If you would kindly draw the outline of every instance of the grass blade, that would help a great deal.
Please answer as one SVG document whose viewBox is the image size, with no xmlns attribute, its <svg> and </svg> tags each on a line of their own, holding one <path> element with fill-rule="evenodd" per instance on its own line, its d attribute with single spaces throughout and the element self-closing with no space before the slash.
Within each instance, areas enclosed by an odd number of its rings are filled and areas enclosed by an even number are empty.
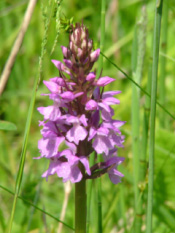
<svg viewBox="0 0 175 233">
<path fill-rule="evenodd" d="M 161 20 L 162 12 L 163 0 L 160 1 L 158 0 L 156 2 L 155 20 L 154 23 L 153 48 L 153 59 L 152 74 L 151 95 L 151 102 L 150 119 L 150 123 L 149 154 L 149 164 L 148 185 L 148 195 L 147 212 L 146 231 L 147 233 L 151 233 L 152 231 L 152 220 L 153 200 L 153 190 L 154 170 L 154 156 L 155 136 L 155 125 L 156 109 L 156 105 L 157 85 L 157 77 L 158 69 L 159 49 L 160 38 Z"/>
<path fill-rule="evenodd" d="M 135 216 L 136 216 L 134 225 L 136 233 L 141 231 L 142 221 L 142 198 L 143 197 L 139 198 L 140 194 L 139 185 L 140 181 L 142 181 L 140 176 L 141 170 L 140 145 L 140 93 L 140 89 L 138 89 L 133 83 L 132 85 L 132 141 L 133 160 L 134 174 L 134 182 L 135 204 Z M 146 7 L 144 4 L 142 7 L 142 16 L 138 23 L 137 22 L 133 44 L 133 49 L 132 53 L 133 57 L 132 68 L 133 74 L 133 78 L 140 86 L 143 70 L 144 59 L 145 53 L 145 47 L 146 42 L 145 38 L 146 32 Z"/>
<path fill-rule="evenodd" d="M 162 34 L 161 51 L 162 53 L 166 54 L 167 48 L 167 43 L 168 25 L 168 5 L 167 1 L 164 5 L 163 9 L 163 13 L 162 30 Z M 166 97 L 165 89 L 165 85 L 166 67 L 166 58 L 165 56 L 161 56 L 160 59 L 160 69 L 161 67 L 160 76 L 160 101 L 162 105 L 165 105 L 165 95 Z M 160 117 L 160 123 L 163 128 L 165 125 L 165 113 L 163 112 L 161 112 Z"/>
<path fill-rule="evenodd" d="M 34 108 L 36 93 L 38 84 L 39 76 L 36 78 L 32 94 L 32 96 L 28 113 L 25 129 L 23 144 L 20 160 L 19 170 L 18 170 L 16 182 L 15 188 L 15 192 L 12 209 L 7 232 L 10 233 L 11 233 L 12 229 L 12 225 L 15 211 L 17 200 L 18 195 L 20 190 L 22 179 L 24 167 L 26 152 L 28 139 L 29 133 L 32 117 L 33 110 Z"/>
<path fill-rule="evenodd" d="M 101 191 L 101 178 L 98 178 L 97 181 L 97 190 L 98 208 L 98 232 L 100 233 L 104 232 L 102 230 L 102 208 Z M 101 30 L 100 47 L 100 51 L 103 51 L 104 47 L 105 35 L 105 22 L 106 4 L 106 0 L 101 0 Z M 101 71 L 102 73 L 103 65 L 103 57 L 104 56 L 100 55 L 98 66 L 97 77 L 100 77 Z M 98 161 L 100 162 L 101 158 L 99 156 Z"/>
</svg>

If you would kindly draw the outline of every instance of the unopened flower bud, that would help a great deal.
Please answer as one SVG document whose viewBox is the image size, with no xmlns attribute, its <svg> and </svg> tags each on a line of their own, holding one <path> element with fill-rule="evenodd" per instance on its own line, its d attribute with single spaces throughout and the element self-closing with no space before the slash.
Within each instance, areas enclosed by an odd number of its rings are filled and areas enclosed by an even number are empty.
<svg viewBox="0 0 175 233">
<path fill-rule="evenodd" d="M 91 62 L 95 62 L 98 58 L 100 54 L 100 49 L 98 49 L 94 51 L 90 54 L 90 60 Z"/>
</svg>

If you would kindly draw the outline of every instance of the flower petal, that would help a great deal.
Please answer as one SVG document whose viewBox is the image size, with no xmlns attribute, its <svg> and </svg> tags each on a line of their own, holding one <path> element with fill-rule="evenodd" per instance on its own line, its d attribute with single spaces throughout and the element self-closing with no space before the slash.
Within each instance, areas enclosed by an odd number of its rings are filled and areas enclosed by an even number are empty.
<svg viewBox="0 0 175 233">
<path fill-rule="evenodd" d="M 48 89 L 53 93 L 59 93 L 60 91 L 60 86 L 58 86 L 55 82 L 47 81 L 43 81 L 43 82 Z"/>
<path fill-rule="evenodd" d="M 90 100 L 86 103 L 85 108 L 87 110 L 96 110 L 98 106 L 97 102 L 96 101 L 91 99 L 92 100 Z"/>
<path fill-rule="evenodd" d="M 116 80 L 107 76 L 104 77 L 102 77 L 98 79 L 95 85 L 98 86 L 105 86 L 114 81 Z"/>
<path fill-rule="evenodd" d="M 59 107 L 55 106 L 49 106 L 47 107 L 40 107 L 36 109 L 39 111 L 43 116 L 44 114 L 44 119 L 48 120 L 49 119 L 52 121 L 56 121 L 61 115 L 61 113 Z"/>
<path fill-rule="evenodd" d="M 94 51 L 90 54 L 90 61 L 93 62 L 97 61 L 98 58 L 100 54 L 100 49 L 98 49 Z"/>
<path fill-rule="evenodd" d="M 102 95 L 102 98 L 105 98 L 110 97 L 114 95 L 120 94 L 122 92 L 120 91 L 106 91 L 108 92 L 104 92 Z"/>
<path fill-rule="evenodd" d="M 57 60 L 51 60 L 52 62 L 56 67 L 57 68 L 59 69 L 57 70 L 64 71 L 65 67 L 63 63 Z"/>
<path fill-rule="evenodd" d="M 108 138 L 108 137 L 103 136 L 99 135 L 95 137 L 95 139 L 93 143 L 93 147 L 98 154 L 99 154 L 103 153 L 108 154 L 109 150 L 110 148 L 111 150 L 113 146 L 112 145 L 109 139 Z"/>
<path fill-rule="evenodd" d="M 74 124 L 74 126 L 67 132 L 66 137 L 70 142 L 74 142 L 73 141 L 78 145 L 79 141 L 81 141 L 85 139 L 87 135 L 88 134 L 86 129 L 78 124 Z"/>
<path fill-rule="evenodd" d="M 86 77 L 86 80 L 89 81 L 93 81 L 94 80 L 96 76 L 94 72 L 90 72 Z"/>
</svg>

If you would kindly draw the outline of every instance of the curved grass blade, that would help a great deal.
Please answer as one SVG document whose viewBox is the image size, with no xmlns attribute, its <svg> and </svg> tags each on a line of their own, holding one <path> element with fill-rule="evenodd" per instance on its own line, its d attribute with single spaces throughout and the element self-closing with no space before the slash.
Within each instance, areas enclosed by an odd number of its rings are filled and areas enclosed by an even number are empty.
<svg viewBox="0 0 175 233">
<path fill-rule="evenodd" d="M 67 227 L 74 231 L 74 228 L 70 226 L 64 222 L 59 219 L 48 212 L 44 210 L 32 203 L 26 199 L 25 199 L 22 197 L 18 195 L 17 198 L 25 202 L 41 212 L 52 218 L 57 221 L 60 222 Z M 13 195 L 15 195 L 15 193 L 6 188 L 1 185 L 0 184 L 0 188 L 4 190 Z"/>
<path fill-rule="evenodd" d="M 127 78 L 132 82 L 145 94 L 151 98 L 151 95 L 146 91 L 136 82 L 129 76 L 117 65 L 113 62 L 102 52 L 99 53 L 103 55 L 102 56 L 106 58 L 107 62 L 108 61 L 116 68 Z M 174 114 L 172 114 L 165 108 L 164 108 L 162 104 L 160 104 L 156 99 L 156 104 L 162 109 L 171 117 L 175 120 L 175 116 L 172 115 Z"/>
</svg>

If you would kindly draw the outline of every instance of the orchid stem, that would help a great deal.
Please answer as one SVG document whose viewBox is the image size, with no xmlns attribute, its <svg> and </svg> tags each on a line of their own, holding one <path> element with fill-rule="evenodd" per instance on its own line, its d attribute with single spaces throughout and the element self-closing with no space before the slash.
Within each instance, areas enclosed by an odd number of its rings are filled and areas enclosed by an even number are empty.
<svg viewBox="0 0 175 233">
<path fill-rule="evenodd" d="M 75 233 L 85 233 L 86 231 L 86 179 L 85 181 L 84 179 L 79 182 L 75 184 Z"/>
</svg>

